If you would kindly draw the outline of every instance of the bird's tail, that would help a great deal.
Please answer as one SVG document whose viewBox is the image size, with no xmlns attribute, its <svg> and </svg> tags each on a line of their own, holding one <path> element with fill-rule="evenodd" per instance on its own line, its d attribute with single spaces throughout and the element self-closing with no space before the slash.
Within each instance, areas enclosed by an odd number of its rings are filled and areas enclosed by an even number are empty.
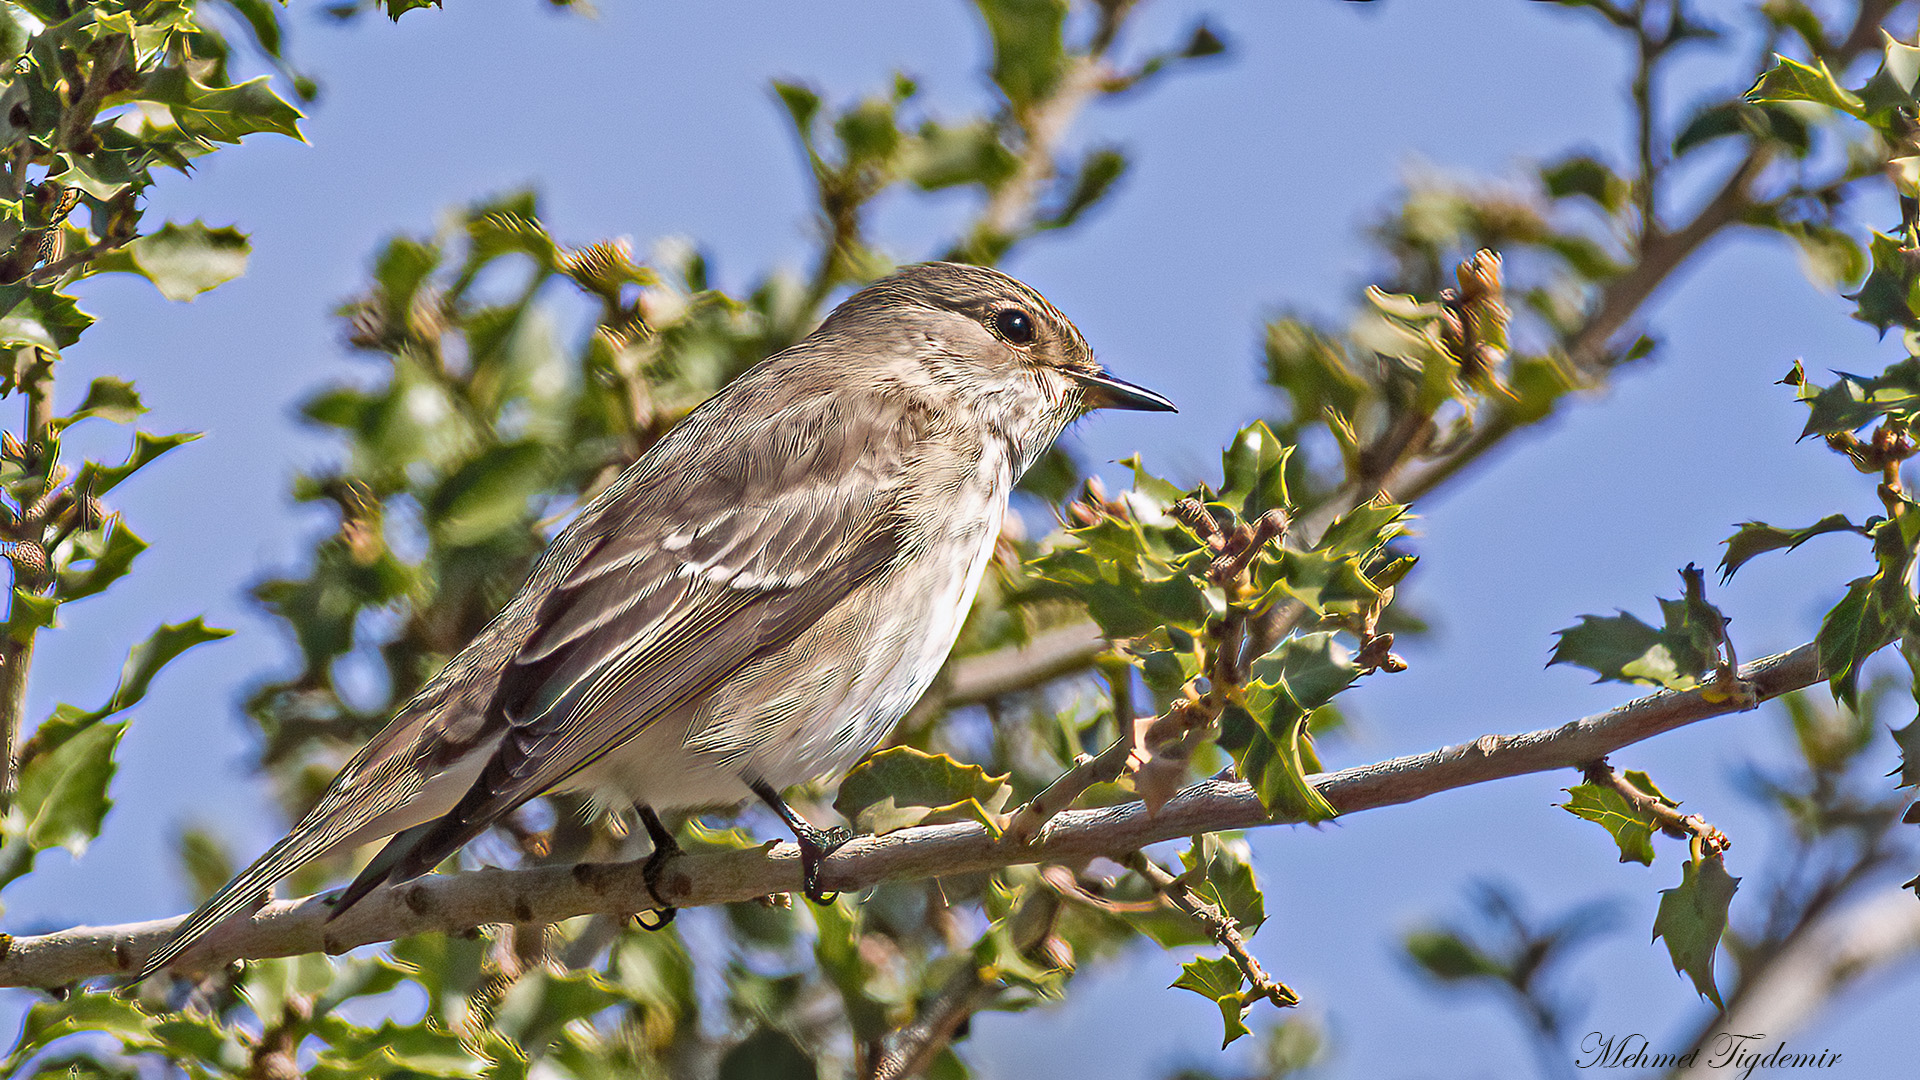
<svg viewBox="0 0 1920 1080">
<path fill-rule="evenodd" d="M 327 921 L 337 918 L 394 875 L 396 868 L 411 855 L 423 837 L 440 822 L 436 819 L 406 829 L 394 835 L 373 859 L 366 865 L 353 881 L 333 902 Z M 396 880 L 404 881 L 420 875 L 424 870 L 404 875 Z"/>
<path fill-rule="evenodd" d="M 232 916 L 257 905 L 256 898 L 289 873 L 324 853 L 341 838 L 334 831 L 318 828 L 310 821 L 302 824 L 267 850 L 260 858 L 220 889 L 185 919 L 168 940 L 145 960 L 134 980 L 144 980 L 177 959 L 210 932 Z"/>
</svg>

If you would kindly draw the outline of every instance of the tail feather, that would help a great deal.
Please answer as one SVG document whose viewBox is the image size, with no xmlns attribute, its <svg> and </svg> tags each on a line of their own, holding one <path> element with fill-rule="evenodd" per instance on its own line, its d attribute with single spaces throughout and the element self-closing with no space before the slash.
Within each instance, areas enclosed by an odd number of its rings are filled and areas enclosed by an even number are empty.
<svg viewBox="0 0 1920 1080">
<path fill-rule="evenodd" d="M 437 824 L 437 819 L 411 827 L 395 834 L 346 889 L 334 901 L 327 921 L 337 918 L 385 882 L 394 877 L 395 871 L 417 846 L 423 837 Z M 403 875 L 394 880 L 404 881 L 421 875 L 422 871 Z"/>
<path fill-rule="evenodd" d="M 339 839 L 332 832 L 316 829 L 297 829 L 271 847 L 255 862 L 218 891 L 185 919 L 168 941 L 146 959 L 134 980 L 144 980 L 176 960 L 227 919 L 255 906 L 255 899 L 292 871 L 322 854 Z"/>
</svg>

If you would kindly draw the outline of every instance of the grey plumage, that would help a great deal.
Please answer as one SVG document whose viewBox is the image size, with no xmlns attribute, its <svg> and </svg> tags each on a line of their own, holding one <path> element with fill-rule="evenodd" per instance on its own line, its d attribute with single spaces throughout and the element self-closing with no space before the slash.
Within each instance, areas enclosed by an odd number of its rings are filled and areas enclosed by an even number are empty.
<svg viewBox="0 0 1920 1080">
<path fill-rule="evenodd" d="M 1031 289 L 990 269 L 940 263 L 909 267 L 851 296 L 810 337 L 745 374 L 678 424 L 558 535 L 509 604 L 353 757 L 295 829 L 196 911 L 142 969 L 142 978 L 168 964 L 295 868 L 338 848 L 394 837 L 336 904 L 336 915 L 380 884 L 423 875 L 502 816 L 548 790 L 579 790 L 665 812 L 738 804 L 752 793 L 839 774 L 876 745 L 925 690 L 950 650 L 999 531 L 1013 483 L 1072 419 L 1093 407 L 1172 408 L 1160 397 L 1105 376 L 1073 324 Z"/>
</svg>

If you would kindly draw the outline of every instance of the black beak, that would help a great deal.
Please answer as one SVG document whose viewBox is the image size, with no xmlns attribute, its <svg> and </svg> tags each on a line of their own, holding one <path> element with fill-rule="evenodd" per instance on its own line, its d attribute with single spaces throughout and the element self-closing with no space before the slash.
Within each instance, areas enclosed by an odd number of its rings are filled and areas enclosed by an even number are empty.
<svg viewBox="0 0 1920 1080">
<path fill-rule="evenodd" d="M 1155 392 L 1102 373 L 1069 371 L 1066 373 L 1083 387 L 1090 408 L 1161 412 L 1177 412 L 1176 407 L 1166 398 Z"/>
</svg>

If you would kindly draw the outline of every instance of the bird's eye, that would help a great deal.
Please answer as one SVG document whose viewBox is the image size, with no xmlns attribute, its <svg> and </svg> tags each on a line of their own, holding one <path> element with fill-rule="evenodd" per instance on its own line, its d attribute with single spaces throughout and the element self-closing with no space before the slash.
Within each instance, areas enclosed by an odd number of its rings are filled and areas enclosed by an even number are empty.
<svg viewBox="0 0 1920 1080">
<path fill-rule="evenodd" d="M 1030 344 L 1035 340 L 1036 332 L 1032 317 L 1026 311 L 1016 308 L 1008 308 L 998 311 L 993 317 L 993 325 L 996 332 L 1005 340 L 1012 344 L 1022 346 Z"/>
</svg>

